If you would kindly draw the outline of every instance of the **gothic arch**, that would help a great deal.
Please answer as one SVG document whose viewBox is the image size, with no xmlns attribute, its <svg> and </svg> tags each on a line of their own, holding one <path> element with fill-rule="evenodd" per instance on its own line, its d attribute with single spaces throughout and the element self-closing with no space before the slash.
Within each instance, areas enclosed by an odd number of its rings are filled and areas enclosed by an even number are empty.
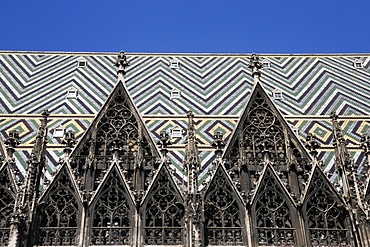
<svg viewBox="0 0 370 247">
<path fill-rule="evenodd" d="M 241 199 L 239 195 L 236 191 L 225 171 L 222 165 L 218 165 L 216 169 L 213 177 L 205 194 L 204 202 L 205 232 L 205 245 L 243 245 L 246 241 L 244 236 L 245 232 L 244 211 L 244 207 Z"/>
<path fill-rule="evenodd" d="M 16 189 L 12 181 L 13 181 L 11 177 L 11 172 L 7 163 L 4 163 L 0 171 L 0 245 L 2 246 L 8 244 L 10 228 L 11 218 L 12 213 L 13 213 L 16 196 Z"/>
<path fill-rule="evenodd" d="M 89 184 L 86 189 L 96 190 L 105 175 L 105 171 L 110 167 L 114 152 L 117 152 L 120 158 L 119 167 L 124 171 L 125 178 L 132 191 L 135 183 L 135 169 L 139 162 L 143 167 L 143 177 L 146 178 L 142 180 L 140 186 L 146 189 L 146 184 L 144 181 L 156 165 L 155 161 L 160 155 L 154 142 L 136 107 L 122 82 L 119 81 L 88 129 L 83 136 L 71 155 L 75 159 L 71 165 L 77 180 L 82 181 L 86 167 L 94 167 Z"/>
<path fill-rule="evenodd" d="M 71 178 L 71 175 L 66 164 L 64 164 L 45 193 L 40 200 L 39 215 L 40 219 L 38 233 L 38 245 L 43 246 L 64 246 L 77 245 L 82 208 L 81 201 L 78 195 L 77 190 Z"/>
<path fill-rule="evenodd" d="M 133 201 L 123 177 L 120 172 L 117 166 L 115 164 L 105 178 L 100 187 L 90 207 L 91 216 L 90 245 L 129 245 L 133 238 L 133 225 L 134 227 L 133 219 L 135 212 Z"/>
<path fill-rule="evenodd" d="M 253 217 L 252 219 L 255 242 L 264 246 L 297 246 L 297 230 L 298 217 L 297 210 L 292 199 L 288 196 L 286 191 L 274 171 L 271 165 L 267 165 L 252 202 L 252 213 Z"/>
<path fill-rule="evenodd" d="M 143 223 L 143 244 L 152 245 L 184 245 L 184 226 L 185 224 L 184 219 L 185 209 L 183 200 L 180 192 L 175 184 L 166 164 L 162 164 L 153 181 L 150 187 L 147 195 L 142 205 L 142 215 L 144 216 Z"/>
<path fill-rule="evenodd" d="M 319 167 L 315 166 L 305 197 L 303 205 L 303 215 L 306 225 L 308 242 L 313 246 L 337 246 L 350 245 L 349 216 L 344 203 L 333 187 Z"/>
</svg>

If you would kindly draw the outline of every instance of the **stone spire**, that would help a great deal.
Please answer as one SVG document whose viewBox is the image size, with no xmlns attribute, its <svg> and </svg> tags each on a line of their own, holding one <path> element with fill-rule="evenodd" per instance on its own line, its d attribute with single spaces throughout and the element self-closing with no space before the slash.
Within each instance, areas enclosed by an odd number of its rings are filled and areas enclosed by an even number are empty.
<svg viewBox="0 0 370 247">
<path fill-rule="evenodd" d="M 361 143 L 360 145 L 366 157 L 366 160 L 364 164 L 363 165 L 363 171 L 367 171 L 363 175 L 365 178 L 362 185 L 362 186 L 359 187 L 363 190 L 359 193 L 361 193 L 363 200 L 365 200 L 366 192 L 368 186 L 370 186 L 370 141 L 370 136 L 365 134 L 361 136 Z M 366 204 L 365 202 L 366 207 L 370 206 L 370 202 L 369 200 Z"/>
<path fill-rule="evenodd" d="M 186 143 L 185 152 L 184 164 L 186 171 L 187 169 L 188 177 L 188 189 L 189 193 L 196 193 L 197 191 L 197 180 L 198 174 L 200 170 L 200 162 L 198 149 L 196 141 L 196 132 L 193 119 L 194 115 L 192 111 L 187 112 L 188 122 L 187 139 Z"/>
<path fill-rule="evenodd" d="M 261 75 L 260 69 L 262 68 L 262 63 L 260 63 L 259 58 L 259 56 L 255 54 L 252 54 L 250 59 L 250 63 L 248 67 L 252 70 L 252 76 L 254 80 L 254 84 L 255 84 L 260 81 L 259 80 Z"/>
<path fill-rule="evenodd" d="M 33 149 L 31 153 L 31 157 L 27 162 L 26 178 L 25 176 L 24 186 L 23 197 L 21 201 L 21 205 L 24 209 L 25 217 L 25 226 L 26 232 L 30 234 L 25 240 L 29 243 L 33 241 L 34 237 L 33 234 L 33 230 L 35 222 L 34 216 L 36 212 L 37 202 L 39 198 L 40 190 L 39 191 L 41 180 L 42 172 L 46 162 L 45 153 L 46 153 L 47 135 L 48 131 L 47 126 L 47 119 L 50 114 L 49 114 L 48 110 L 43 110 L 42 115 L 41 124 L 38 131 Z"/>
<path fill-rule="evenodd" d="M 201 246 L 201 222 L 198 215 L 201 215 L 201 211 L 202 206 L 199 192 L 198 191 L 198 174 L 199 176 L 201 162 L 200 162 L 198 149 L 196 139 L 196 132 L 194 122 L 194 115 L 192 111 L 187 112 L 188 122 L 187 139 L 186 143 L 185 154 L 183 165 L 187 172 L 187 191 L 185 192 L 186 204 L 186 213 L 185 217 L 187 233 L 187 242 L 186 246 L 193 246 L 197 247 Z"/>
<path fill-rule="evenodd" d="M 335 148 L 336 158 L 335 163 L 337 172 L 342 183 L 342 190 L 344 198 L 346 202 L 347 209 L 349 210 L 350 214 L 353 232 L 355 233 L 354 237 L 357 239 L 361 239 L 356 230 L 357 227 L 354 222 L 359 222 L 357 211 L 358 213 L 358 208 L 361 202 L 360 200 L 360 196 L 358 192 L 357 171 L 357 165 L 353 161 L 348 150 L 346 145 L 346 141 L 343 136 L 343 134 L 338 122 L 338 115 L 334 112 L 332 112 L 331 115 L 333 127 L 333 144 Z"/>
<path fill-rule="evenodd" d="M 22 213 L 19 206 L 20 197 L 20 193 L 17 193 L 14 207 L 11 219 L 10 225 L 9 238 L 9 242 L 8 246 L 11 247 L 10 246 L 14 247 L 19 246 L 19 226 L 21 221 Z M 19 138 L 19 134 L 17 130 L 12 130 L 11 132 L 10 130 L 8 137 L 5 142 L 7 155 L 6 153 L 6 160 L 9 170 L 11 170 L 11 167 L 13 163 L 14 165 L 13 155 L 15 151 L 15 149 L 20 143 Z"/>
<path fill-rule="evenodd" d="M 351 191 L 354 187 L 351 174 L 356 174 L 356 169 L 350 155 L 346 145 L 346 141 L 343 136 L 343 134 L 338 122 L 338 116 L 335 112 L 331 112 L 331 116 L 333 127 L 333 145 L 335 149 L 336 159 L 335 163 L 336 167 L 336 170 L 342 181 L 343 188 L 343 192 L 346 197 L 350 197 Z M 349 176 L 347 176 L 347 172 Z"/>
<path fill-rule="evenodd" d="M 130 64 L 127 60 L 126 56 L 124 52 L 125 51 L 120 51 L 120 52 L 117 57 L 117 60 L 114 65 L 119 69 L 117 69 L 118 81 L 126 82 L 124 77 L 126 74 L 126 66 L 127 68 Z"/>
</svg>

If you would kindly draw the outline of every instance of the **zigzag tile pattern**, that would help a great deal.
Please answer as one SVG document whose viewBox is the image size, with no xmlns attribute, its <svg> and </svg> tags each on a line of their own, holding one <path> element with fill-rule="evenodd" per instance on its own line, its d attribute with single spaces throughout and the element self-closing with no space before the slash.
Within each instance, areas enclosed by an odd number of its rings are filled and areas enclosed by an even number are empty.
<svg viewBox="0 0 370 247">
<path fill-rule="evenodd" d="M 62 154 L 63 147 L 59 144 L 60 140 L 52 137 L 53 130 L 60 125 L 73 130 L 79 139 L 108 96 L 116 81 L 116 70 L 113 64 L 117 55 L 112 53 L 36 53 L 0 52 L 0 135 L 5 139 L 9 130 L 16 129 L 20 132 L 22 142 L 16 155 L 17 165 L 23 174 L 39 123 L 39 113 L 46 108 L 53 114 L 49 120 L 48 166 L 45 173 L 45 180 L 50 179 L 57 168 L 59 158 Z M 161 130 L 168 130 L 176 125 L 186 130 L 187 125 L 185 114 L 190 109 L 201 117 L 196 118 L 197 137 L 203 162 L 200 183 L 208 179 L 207 170 L 212 169 L 213 153 L 209 145 L 215 131 L 222 131 L 227 141 L 246 102 L 252 86 L 252 80 L 248 66 L 250 54 L 234 55 L 167 54 L 126 54 L 131 64 L 128 68 L 126 80 L 127 87 L 154 138 L 157 139 Z M 362 134 L 369 133 L 370 119 L 367 115 L 370 113 L 370 89 L 367 85 L 370 78 L 370 55 L 321 55 L 261 55 L 261 58 L 270 61 L 271 67 L 262 69 L 262 82 L 268 92 L 278 89 L 283 92 L 283 100 L 274 100 L 283 114 L 289 115 L 288 122 L 299 129 L 302 140 L 311 131 L 318 136 L 323 148 L 318 157 L 323 160 L 328 171 L 334 171 L 334 154 L 332 144 L 331 123 L 328 115 L 334 110 L 340 115 L 344 116 L 340 123 L 356 163 L 361 165 L 364 161 L 364 157 L 358 145 Z M 177 179 L 180 183 L 184 181 L 182 163 L 185 136 L 174 139 L 170 154 Z M 66 99 L 66 93 L 72 87 L 78 90 L 78 99 Z M 182 92 L 179 99 L 170 99 L 170 92 L 173 88 Z M 168 64 L 175 58 L 179 61 L 179 69 L 171 69 Z M 352 65 L 357 58 L 363 62 L 364 67 L 358 70 Z M 78 67 L 77 63 L 81 58 L 88 62 L 86 67 Z"/>
<path fill-rule="evenodd" d="M 248 66 L 249 54 L 241 55 L 221 55 L 127 54 L 131 64 L 127 72 L 127 85 L 134 101 L 142 114 L 184 114 L 191 108 L 195 114 L 212 115 L 238 115 L 242 109 L 252 86 L 252 80 Z M 2 52 L 0 56 L 0 110 L 4 113 L 39 113 L 46 107 L 53 113 L 72 113 L 77 114 L 96 113 L 107 97 L 116 80 L 114 62 L 116 54 L 91 54 L 47 53 L 43 54 L 23 53 L 10 53 Z M 271 68 L 262 70 L 262 80 L 266 90 L 272 92 L 275 88 L 284 92 L 284 101 L 275 101 L 284 114 L 294 114 L 327 115 L 334 109 L 339 114 L 368 114 L 370 110 L 368 105 L 370 90 L 366 85 L 370 76 L 370 55 L 324 56 L 286 56 L 260 55 L 271 62 Z M 66 99 L 66 91 L 72 87 L 76 88 L 79 94 L 77 99 Z M 181 91 L 181 99 L 170 100 L 170 92 L 173 88 Z M 169 69 L 169 63 L 174 57 L 180 62 L 180 69 Z M 363 60 L 364 68 L 354 69 L 353 62 L 357 59 Z M 87 61 L 87 67 L 76 66 L 80 58 Z"/>
</svg>

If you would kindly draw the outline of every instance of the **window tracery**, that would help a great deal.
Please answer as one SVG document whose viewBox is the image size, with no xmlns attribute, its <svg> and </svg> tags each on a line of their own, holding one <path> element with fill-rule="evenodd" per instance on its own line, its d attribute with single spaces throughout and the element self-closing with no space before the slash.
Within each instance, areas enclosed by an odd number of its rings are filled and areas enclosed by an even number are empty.
<svg viewBox="0 0 370 247">
<path fill-rule="evenodd" d="M 153 190 L 150 195 L 150 197 L 146 204 L 145 211 L 144 234 L 144 243 L 152 245 L 179 245 L 183 244 L 183 238 L 184 216 L 185 211 L 183 203 L 179 197 L 170 175 L 163 166 L 159 173 L 157 179 L 153 185 Z"/>
<path fill-rule="evenodd" d="M 268 151 L 272 159 L 279 160 L 284 160 L 286 156 L 284 141 L 285 140 L 282 125 L 270 108 L 264 97 L 258 92 L 254 101 L 250 109 L 245 123 L 243 129 L 244 146 L 246 151 L 246 155 L 248 159 L 263 159 L 263 150 Z"/>
<path fill-rule="evenodd" d="M 312 179 L 312 180 L 304 207 L 306 225 L 308 229 L 308 234 L 309 240 L 313 246 L 348 246 L 349 234 L 346 224 L 348 215 L 343 205 L 339 202 L 334 193 L 330 189 L 327 181 L 316 171 Z"/>
<path fill-rule="evenodd" d="M 121 91 L 111 100 L 108 110 L 104 114 L 97 127 L 97 133 L 95 154 L 99 156 L 113 155 L 113 150 L 118 149 L 121 155 L 132 155 L 138 151 L 138 144 L 139 132 L 137 127 L 138 125 L 136 118 L 133 113 L 129 108 L 126 100 Z"/>
<path fill-rule="evenodd" d="M 130 206 L 128 194 L 124 188 L 125 187 L 116 168 L 112 168 L 114 169 L 107 179 L 93 208 L 92 215 L 93 220 L 91 232 L 91 243 L 94 245 L 126 245 L 130 243 L 132 237 L 131 228 L 131 217 L 133 213 Z"/>
<path fill-rule="evenodd" d="M 206 195 L 204 208 L 205 212 L 205 225 L 206 245 L 243 245 L 243 226 L 241 212 L 237 201 L 235 192 L 227 180 L 225 173 L 219 168 L 216 172 L 212 181 L 208 188 L 210 188 Z"/>
<path fill-rule="evenodd" d="M 107 105 L 99 115 L 96 125 L 90 129 L 90 133 L 88 133 L 83 141 L 82 146 L 77 148 L 78 152 L 74 158 L 74 162 L 72 165 L 77 181 L 81 181 L 85 170 L 89 167 L 94 167 L 94 185 L 94 190 L 98 187 L 104 176 L 106 171 L 111 163 L 114 153 L 118 151 L 119 157 L 119 167 L 124 170 L 125 177 L 130 188 L 133 189 L 134 181 L 134 172 L 139 164 L 142 169 L 146 181 L 148 176 L 153 167 L 157 167 L 155 163 L 157 154 L 151 142 L 150 136 L 146 136 L 145 127 L 136 113 L 135 115 L 135 110 L 131 105 L 129 97 L 125 93 L 124 87 L 120 83 L 113 93 Z M 148 180 L 142 187 L 147 188 Z M 96 128 L 96 134 L 94 134 L 94 127 Z"/>
<path fill-rule="evenodd" d="M 65 166 L 57 178 L 56 182 L 53 184 L 49 194 L 43 202 L 40 212 L 40 216 L 41 220 L 39 228 L 39 237 L 38 244 L 42 246 L 60 246 L 73 245 L 77 244 L 77 230 L 80 213 L 80 208 L 77 202 L 76 194 L 68 173 Z"/>
<path fill-rule="evenodd" d="M 0 244 L 1 246 L 5 245 L 6 246 L 8 244 L 10 227 L 11 217 L 12 214 L 14 209 L 15 198 L 15 194 L 13 190 L 11 189 L 13 188 L 9 175 L 8 169 L 4 166 L 4 167 L 0 173 Z"/>
<path fill-rule="evenodd" d="M 256 201 L 254 205 L 256 228 L 256 235 L 258 239 L 258 243 L 261 245 L 270 246 L 296 246 L 296 231 L 293 225 L 293 221 L 291 213 L 293 211 L 282 191 L 278 182 L 273 174 L 272 170 L 268 167 L 259 187 L 260 188 L 257 194 Z"/>
</svg>

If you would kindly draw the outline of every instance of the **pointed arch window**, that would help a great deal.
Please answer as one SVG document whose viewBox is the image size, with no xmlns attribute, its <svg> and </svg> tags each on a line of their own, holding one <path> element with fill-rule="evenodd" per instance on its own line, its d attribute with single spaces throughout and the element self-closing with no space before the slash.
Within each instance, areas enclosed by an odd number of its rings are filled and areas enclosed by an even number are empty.
<svg viewBox="0 0 370 247">
<path fill-rule="evenodd" d="M 260 245 L 271 246 L 296 246 L 296 231 L 293 225 L 292 212 L 296 211 L 283 194 L 282 190 L 275 177 L 271 168 L 268 167 L 265 173 L 258 190 L 255 201 L 253 204 L 253 209 L 255 217 L 254 221 L 255 223 L 255 234 Z"/>
<path fill-rule="evenodd" d="M 77 202 L 75 191 L 66 168 L 65 166 L 57 177 L 55 182 L 51 186 L 48 194 L 42 204 L 43 205 L 40 209 L 40 216 L 41 220 L 39 228 L 38 246 L 68 246 L 77 244 L 77 232 L 81 208 Z"/>
<path fill-rule="evenodd" d="M 308 190 L 303 209 L 306 225 L 307 230 L 308 228 L 308 241 L 314 246 L 349 246 L 349 234 L 347 226 L 348 224 L 348 214 L 343 204 L 339 200 L 334 191 L 334 189 L 330 189 L 329 182 L 323 177 L 324 175 L 316 170 L 312 178 L 310 186 Z"/>
<path fill-rule="evenodd" d="M 209 186 L 205 199 L 205 204 L 204 208 L 205 212 L 205 227 L 206 245 L 243 245 L 244 226 L 242 218 L 243 219 L 235 191 L 227 180 L 225 172 L 220 168 L 218 168 Z"/>
<path fill-rule="evenodd" d="M 92 211 L 92 218 L 91 241 L 91 245 L 129 245 L 132 238 L 131 224 L 134 213 L 131 205 L 129 201 L 129 194 L 123 189 L 125 187 L 117 169 L 113 168 L 112 172 L 107 179 L 100 193 L 98 198 L 94 204 Z"/>
<path fill-rule="evenodd" d="M 247 159 L 263 159 L 263 151 L 268 151 L 270 158 L 278 160 L 280 164 L 273 164 L 276 165 L 284 165 L 286 155 L 285 144 L 285 139 L 282 125 L 278 118 L 269 105 L 266 99 L 258 92 L 255 97 L 255 102 L 249 110 L 247 118 L 243 130 L 244 143 Z"/>
<path fill-rule="evenodd" d="M 11 216 L 13 212 L 14 208 L 15 198 L 15 194 L 12 188 L 9 171 L 5 165 L 0 172 L 0 246 L 6 246 L 8 245 L 10 229 Z"/>
<path fill-rule="evenodd" d="M 144 243 L 150 245 L 183 245 L 183 232 L 185 208 L 181 199 L 170 176 L 170 174 L 163 166 L 152 186 L 153 190 L 150 191 L 149 198 L 145 204 L 144 235 Z"/>
</svg>

